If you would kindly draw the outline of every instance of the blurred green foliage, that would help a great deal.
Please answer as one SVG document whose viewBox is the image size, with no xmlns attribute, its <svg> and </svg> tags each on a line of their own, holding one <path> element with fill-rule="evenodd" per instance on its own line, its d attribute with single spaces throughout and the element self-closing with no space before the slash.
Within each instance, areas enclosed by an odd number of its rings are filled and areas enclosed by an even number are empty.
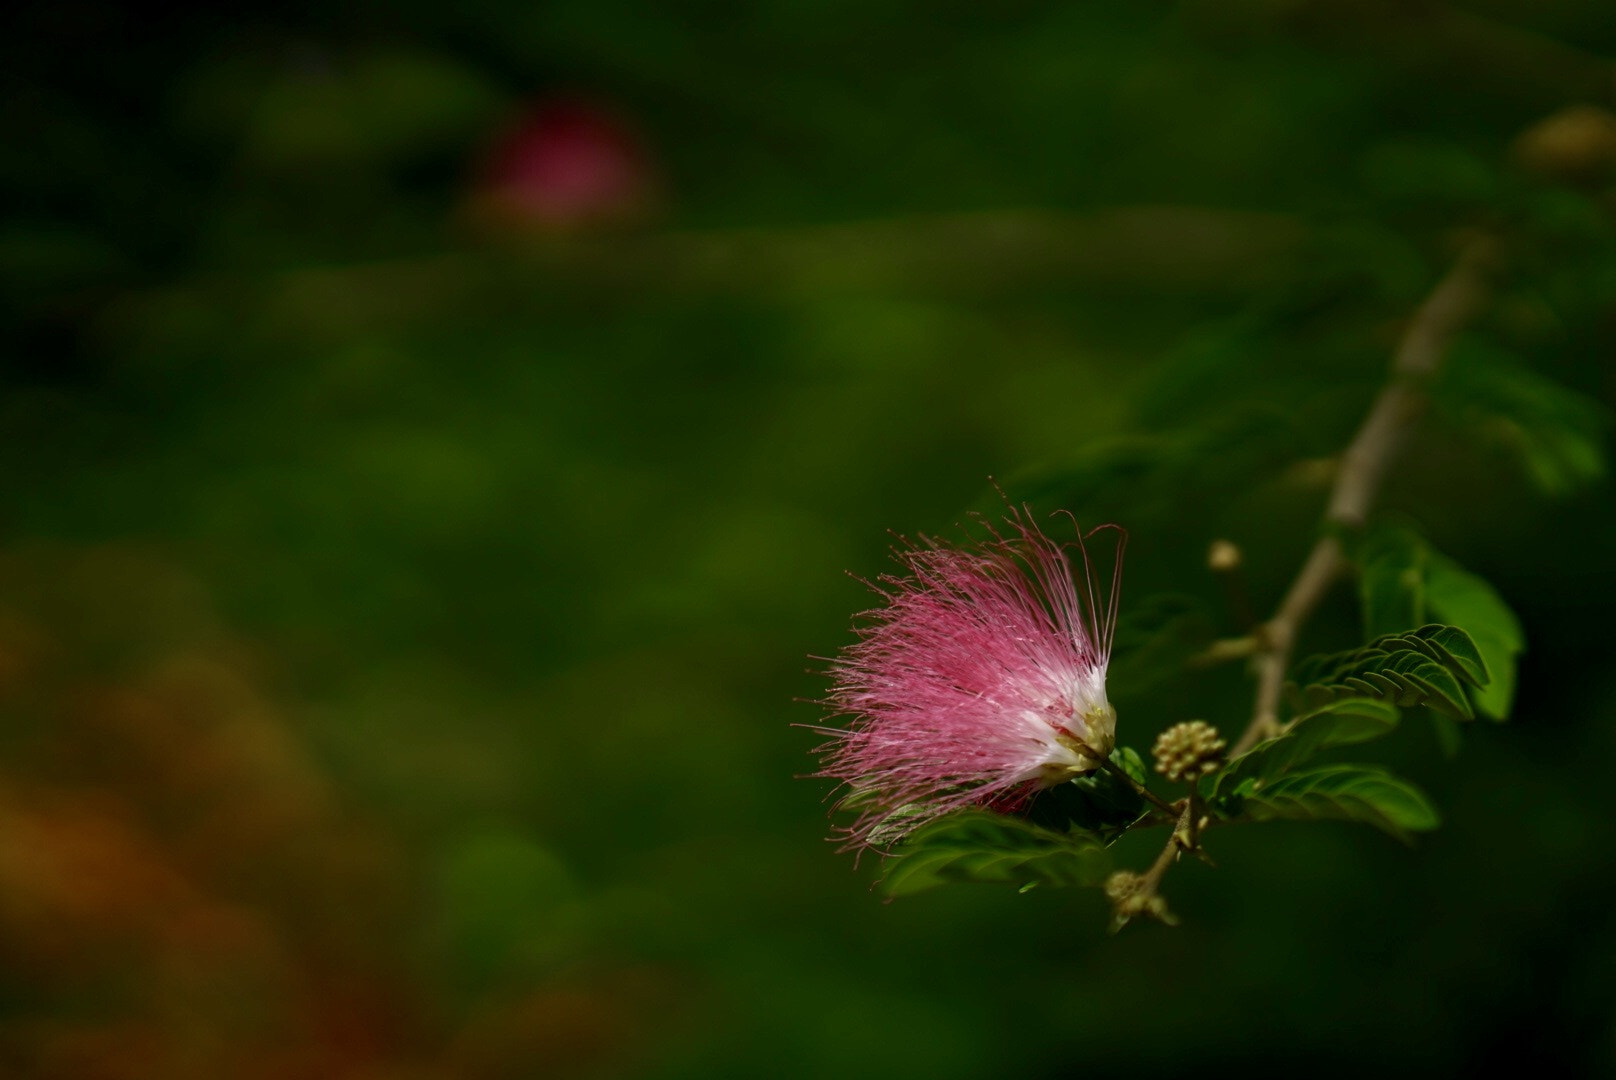
<svg viewBox="0 0 1616 1080">
<path fill-rule="evenodd" d="M 0 406 L 0 708 L 0 1061 L 8 1075 L 52 1077 L 1140 1076 L 1261 1063 L 1331 1076 L 1386 1061 L 1455 1076 L 1520 1052 L 1583 1073 L 1616 1066 L 1616 831 L 1602 798 L 1616 743 L 1616 683 L 1606 658 L 1614 511 L 1604 466 L 1616 294 L 1610 182 L 1596 154 L 1557 174 L 1518 132 L 1568 104 L 1610 104 L 1616 26 L 1602 2 L 1315 0 L 1067 5 L 554 2 L 181 8 L 159 17 L 85 0 L 0 16 L 0 321 L 8 344 Z M 1216 837 L 1217 872 L 1186 865 L 1171 885 L 1187 926 L 1107 936 L 1097 894 L 957 888 L 883 903 L 825 837 L 827 785 L 812 780 L 820 661 L 849 640 L 849 615 L 873 600 L 856 580 L 888 570 L 886 530 L 947 534 L 1002 481 L 1012 496 L 1131 529 L 1113 697 L 1129 745 L 1192 716 L 1238 731 L 1251 704 L 1240 670 L 1181 671 L 1196 644 L 1240 629 L 1203 558 L 1214 537 L 1244 548 L 1254 604 L 1269 611 L 1312 539 L 1330 466 L 1379 383 L 1401 324 L 1474 228 L 1508 237 L 1510 266 L 1489 312 L 1455 351 L 1440 406 L 1389 482 L 1387 505 L 1417 516 L 1431 545 L 1497 587 L 1525 628 L 1513 725 L 1477 728 L 1449 767 L 1428 727 L 1405 723 L 1377 752 L 1428 790 L 1447 823 L 1410 851 L 1363 830 L 1269 826 Z M 637 224 L 543 235 L 488 229 L 468 209 L 488 147 L 524 108 L 564 93 L 597 102 L 634 126 L 655 161 L 664 198 Z M 1358 614 L 1344 586 L 1308 630 L 1309 650 L 1355 646 Z"/>
</svg>

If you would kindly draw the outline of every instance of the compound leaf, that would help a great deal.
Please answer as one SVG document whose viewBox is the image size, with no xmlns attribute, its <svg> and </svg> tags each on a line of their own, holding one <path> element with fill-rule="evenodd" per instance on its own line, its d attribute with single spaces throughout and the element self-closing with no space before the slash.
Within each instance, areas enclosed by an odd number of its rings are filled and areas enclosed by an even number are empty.
<svg viewBox="0 0 1616 1080">
<path fill-rule="evenodd" d="M 1385 635 L 1356 650 L 1311 657 L 1298 665 L 1289 690 L 1301 708 L 1315 710 L 1343 698 L 1364 697 L 1403 707 L 1423 705 L 1465 720 L 1474 716 L 1464 685 L 1483 686 L 1490 680 L 1487 668 L 1474 642 L 1464 630 L 1443 624 L 1430 624 L 1405 633 Z"/>
<path fill-rule="evenodd" d="M 1426 796 L 1412 784 L 1378 767 L 1345 763 L 1294 772 L 1271 781 L 1250 783 L 1242 794 L 1240 814 L 1251 821 L 1290 820 L 1341 820 L 1368 823 L 1402 840 L 1409 841 L 1411 833 L 1437 828 L 1441 818 Z"/>
<path fill-rule="evenodd" d="M 1380 527 L 1368 537 L 1358 553 L 1360 594 L 1366 629 L 1371 636 L 1393 634 L 1425 623 L 1427 616 L 1464 629 L 1475 648 L 1475 657 L 1462 657 L 1487 673 L 1491 678 L 1473 687 L 1470 695 L 1480 713 L 1498 720 L 1508 716 L 1516 682 L 1517 655 L 1526 647 L 1520 623 L 1508 606 L 1487 582 L 1435 550 L 1420 535 L 1401 527 Z"/>
<path fill-rule="evenodd" d="M 1435 403 L 1457 425 L 1515 457 L 1534 484 L 1550 496 L 1565 495 L 1600 479 L 1606 471 L 1605 441 L 1611 416 L 1597 401 L 1537 374 L 1504 351 L 1477 341 L 1465 341 L 1455 348 L 1443 376 L 1432 390 Z"/>
<path fill-rule="evenodd" d="M 969 810 L 943 817 L 918 830 L 888 857 L 880 888 L 887 897 L 907 896 L 952 882 L 981 882 L 1015 885 L 1083 886 L 1100 884 L 1112 869 L 1109 854 L 1097 836 L 1081 828 L 1057 832 L 1016 818 L 987 811 Z"/>
<path fill-rule="evenodd" d="M 1325 705 L 1294 720 L 1285 733 L 1260 743 L 1249 751 L 1231 760 L 1218 772 L 1202 781 L 1201 790 L 1207 797 L 1217 800 L 1236 795 L 1248 781 L 1254 782 L 1247 789 L 1275 779 L 1328 748 L 1370 741 L 1390 733 L 1399 723 L 1399 709 L 1387 702 L 1370 698 L 1344 698 Z"/>
</svg>

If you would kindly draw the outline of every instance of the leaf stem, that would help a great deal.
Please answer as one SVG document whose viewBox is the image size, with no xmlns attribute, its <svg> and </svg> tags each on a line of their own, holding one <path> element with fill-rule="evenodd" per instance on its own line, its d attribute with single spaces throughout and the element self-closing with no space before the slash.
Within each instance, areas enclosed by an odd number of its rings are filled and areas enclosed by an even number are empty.
<svg viewBox="0 0 1616 1080">
<path fill-rule="evenodd" d="M 1324 517 L 1326 530 L 1313 547 L 1272 619 L 1257 629 L 1254 664 L 1257 682 L 1252 719 L 1229 753 L 1234 758 L 1279 731 L 1278 705 L 1296 636 L 1346 564 L 1338 531 L 1362 529 L 1394 455 L 1427 406 L 1427 387 L 1439 368 L 1455 335 L 1481 310 L 1498 256 L 1496 242 L 1482 234 L 1468 241 L 1451 269 L 1413 314 L 1394 356 L 1389 381 L 1376 398 L 1357 433 L 1344 452 Z"/>
<path fill-rule="evenodd" d="M 1140 889 L 1146 896 L 1157 895 L 1160 882 L 1169 868 L 1173 865 L 1182 850 L 1178 841 L 1178 832 L 1176 828 L 1152 865 L 1143 876 Z M 1180 828 L 1184 823 L 1183 818 L 1187 818 L 1187 812 L 1180 820 Z"/>
<path fill-rule="evenodd" d="M 1160 882 L 1168 870 L 1184 851 L 1199 852 L 1198 828 L 1200 809 L 1192 788 L 1192 795 L 1185 800 L 1174 827 L 1156 860 L 1141 879 L 1140 890 L 1142 895 L 1146 897 L 1157 895 Z"/>
<path fill-rule="evenodd" d="M 1100 766 L 1123 780 L 1144 798 L 1159 809 L 1176 818 L 1180 812 L 1180 807 L 1166 802 L 1116 764 L 1107 756 L 1098 755 L 1094 750 L 1081 740 L 1074 740 L 1085 753 L 1099 761 Z"/>
</svg>

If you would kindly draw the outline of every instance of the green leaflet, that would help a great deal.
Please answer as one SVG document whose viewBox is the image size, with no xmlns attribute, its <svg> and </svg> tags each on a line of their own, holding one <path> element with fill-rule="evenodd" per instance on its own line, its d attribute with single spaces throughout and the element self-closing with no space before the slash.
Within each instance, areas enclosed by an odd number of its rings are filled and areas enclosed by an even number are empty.
<svg viewBox="0 0 1616 1080">
<path fill-rule="evenodd" d="M 1110 872 L 1112 860 L 1098 837 L 1080 828 L 1059 832 L 1012 817 L 981 810 L 969 810 L 944 817 L 918 830 L 887 859 L 880 889 L 891 898 L 913 894 L 947 883 L 969 881 L 1018 885 L 1084 886 L 1100 884 Z"/>
<path fill-rule="evenodd" d="M 1311 657 L 1297 666 L 1289 689 L 1299 708 L 1316 710 L 1334 701 L 1355 697 L 1370 698 L 1403 707 L 1423 705 L 1465 720 L 1474 716 L 1464 685 L 1483 686 L 1490 680 L 1487 668 L 1474 642 L 1464 630 L 1443 624 L 1429 624 L 1416 630 L 1380 637 L 1360 649 Z"/>
<path fill-rule="evenodd" d="M 1360 600 L 1366 637 L 1372 639 L 1427 624 L 1427 558 L 1431 551 L 1417 535 L 1406 529 L 1384 527 L 1375 530 L 1365 539 L 1358 552 Z"/>
<path fill-rule="evenodd" d="M 1503 350 L 1474 341 L 1460 341 L 1432 392 L 1435 405 L 1453 424 L 1514 456 L 1535 485 L 1548 496 L 1565 495 L 1600 479 L 1606 471 L 1605 437 L 1610 424 L 1609 414 L 1598 402 L 1537 374 Z"/>
<path fill-rule="evenodd" d="M 1473 639 L 1492 678 L 1489 683 L 1472 691 L 1478 710 L 1488 717 L 1501 720 L 1509 715 L 1516 685 L 1517 655 L 1525 649 L 1524 634 L 1517 618 L 1492 587 L 1445 556 L 1432 552 L 1428 561 L 1426 589 L 1432 613 L 1447 623 L 1465 627 Z"/>
<path fill-rule="evenodd" d="M 1133 748 L 1126 746 L 1117 746 L 1110 756 L 1110 760 L 1117 765 L 1134 781 L 1142 785 L 1146 782 L 1147 768 L 1143 759 Z"/>
<path fill-rule="evenodd" d="M 1250 783 L 1250 789 L 1242 792 L 1240 816 L 1253 821 L 1290 820 L 1341 820 L 1368 823 L 1406 842 L 1413 832 L 1433 830 L 1440 824 L 1439 815 L 1426 796 L 1412 784 L 1380 768 L 1366 765 L 1343 764 L 1319 767 L 1289 774 L 1264 784 Z"/>
<path fill-rule="evenodd" d="M 1290 726 L 1287 736 L 1309 745 L 1309 753 L 1331 747 L 1367 742 L 1387 735 L 1397 726 L 1400 716 L 1397 708 L 1385 702 L 1371 699 L 1349 698 L 1335 701 L 1295 719 Z"/>
<path fill-rule="evenodd" d="M 1279 777 L 1325 749 L 1369 741 L 1390 733 L 1398 724 L 1400 711 L 1394 706 L 1378 699 L 1348 698 L 1332 702 L 1295 720 L 1284 734 L 1265 741 L 1225 765 L 1220 771 L 1200 781 L 1200 791 L 1217 805 L 1234 807 L 1244 784 L 1251 791 Z"/>
<path fill-rule="evenodd" d="M 1107 770 L 1101 770 L 1037 793 L 1023 816 L 1033 824 L 1058 831 L 1076 827 L 1095 832 L 1108 841 L 1141 817 L 1147 807 L 1145 801 L 1136 789 Z M 1142 786 L 1145 782 L 1146 768 L 1141 756 L 1130 747 L 1116 747 L 1109 759 Z"/>
<path fill-rule="evenodd" d="M 1492 719 L 1504 719 L 1509 713 L 1516 683 L 1517 655 L 1526 647 L 1519 620 L 1492 587 L 1448 557 L 1432 549 L 1425 540 L 1409 529 L 1383 526 L 1373 532 L 1360 549 L 1360 588 L 1366 631 L 1370 636 L 1390 634 L 1416 626 L 1432 618 L 1463 628 L 1472 640 L 1491 681 L 1470 690 L 1478 712 Z"/>
</svg>

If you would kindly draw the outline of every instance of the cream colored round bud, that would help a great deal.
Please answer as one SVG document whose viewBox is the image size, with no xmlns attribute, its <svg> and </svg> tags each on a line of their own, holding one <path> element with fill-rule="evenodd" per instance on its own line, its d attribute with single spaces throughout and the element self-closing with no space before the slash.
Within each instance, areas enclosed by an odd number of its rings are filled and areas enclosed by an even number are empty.
<svg viewBox="0 0 1616 1080">
<path fill-rule="evenodd" d="M 1219 539 L 1213 541 L 1209 549 L 1207 559 L 1209 568 L 1215 572 L 1224 573 L 1238 569 L 1242 565 L 1243 557 L 1240 548 L 1231 541 Z"/>
<path fill-rule="evenodd" d="M 1157 739 L 1153 747 L 1153 754 L 1156 771 L 1172 782 L 1192 782 L 1217 770 L 1223 763 L 1227 745 L 1215 728 L 1203 721 L 1195 720 L 1177 724 L 1164 731 Z"/>
</svg>

